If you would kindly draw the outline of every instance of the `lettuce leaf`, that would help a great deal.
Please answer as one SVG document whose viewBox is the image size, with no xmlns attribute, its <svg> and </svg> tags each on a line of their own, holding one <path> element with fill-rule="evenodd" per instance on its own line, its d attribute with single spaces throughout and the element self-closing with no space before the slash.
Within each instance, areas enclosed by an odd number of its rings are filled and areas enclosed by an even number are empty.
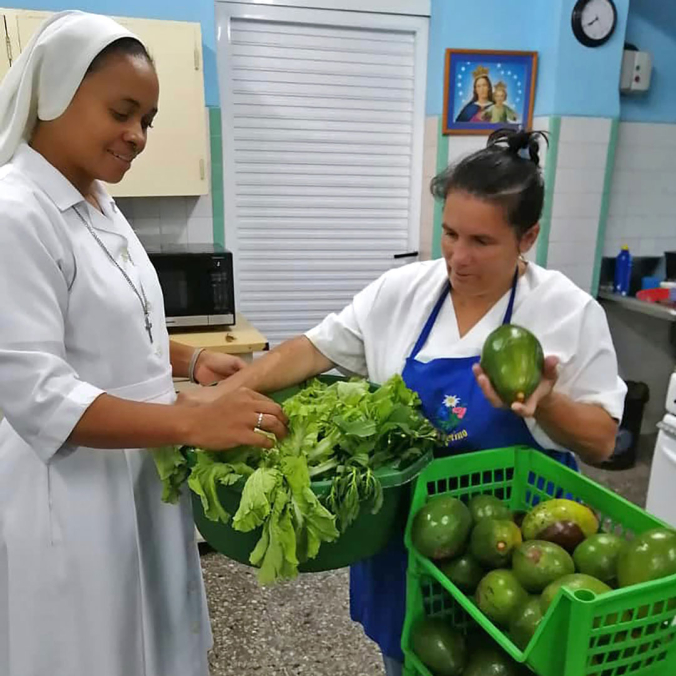
<svg viewBox="0 0 676 676">
<path fill-rule="evenodd" d="M 225 463 L 219 462 L 210 454 L 203 452 L 195 453 L 196 460 L 187 483 L 192 491 L 200 497 L 203 509 L 207 518 L 213 521 L 228 522 L 231 516 L 223 507 L 218 496 L 218 485 L 228 486 L 233 485 L 240 481 L 242 477 L 254 472 L 245 463 Z"/>
<path fill-rule="evenodd" d="M 282 474 L 278 469 L 262 467 L 253 472 L 247 480 L 243 490 L 239 508 L 233 520 L 233 528 L 240 531 L 245 532 L 253 530 L 262 524 L 270 516 L 276 495 L 276 490 L 282 482 Z"/>
<path fill-rule="evenodd" d="M 190 472 L 187 460 L 181 451 L 181 446 L 165 446 L 152 450 L 152 455 L 158 475 L 163 485 L 162 500 L 167 503 L 172 504 L 178 503 L 181 493 L 181 487 L 188 476 Z"/>
</svg>

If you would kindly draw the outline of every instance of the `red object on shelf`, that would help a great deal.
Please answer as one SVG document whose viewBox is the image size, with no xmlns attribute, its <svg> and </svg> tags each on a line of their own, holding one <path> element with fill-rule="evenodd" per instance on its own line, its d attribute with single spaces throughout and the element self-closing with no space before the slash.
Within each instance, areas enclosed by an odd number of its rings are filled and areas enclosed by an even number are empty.
<svg viewBox="0 0 676 676">
<path fill-rule="evenodd" d="M 650 302 L 668 301 L 670 298 L 670 289 L 666 288 L 655 288 L 651 289 L 645 289 L 637 292 L 636 297 L 637 299 Z"/>
</svg>

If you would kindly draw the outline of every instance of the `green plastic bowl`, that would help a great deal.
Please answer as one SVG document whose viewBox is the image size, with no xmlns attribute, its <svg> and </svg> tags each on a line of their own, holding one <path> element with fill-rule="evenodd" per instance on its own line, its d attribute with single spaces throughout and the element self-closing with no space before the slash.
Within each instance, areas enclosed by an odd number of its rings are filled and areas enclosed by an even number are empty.
<svg viewBox="0 0 676 676">
<path fill-rule="evenodd" d="M 363 506 L 358 517 L 334 543 L 323 543 L 317 556 L 299 566 L 300 572 L 320 572 L 344 567 L 373 556 L 382 550 L 396 533 L 403 533 L 410 504 L 410 484 L 433 459 L 430 452 L 402 471 L 384 467 L 375 472 L 383 487 L 383 506 L 377 514 L 372 514 L 368 504 Z M 192 498 L 195 523 L 203 538 L 213 549 L 238 562 L 251 565 L 248 558 L 261 536 L 261 528 L 245 533 L 234 530 L 231 525 L 209 520 L 204 513 L 200 498 L 193 493 Z M 233 514 L 238 510 L 244 481 L 231 486 L 218 486 L 218 497 L 227 512 Z M 302 385 L 285 389 L 269 396 L 280 403 L 301 390 Z M 318 496 L 326 495 L 332 486 L 330 480 L 312 482 L 312 490 Z M 335 376 L 320 376 L 321 380 L 329 384 L 346 379 Z"/>
</svg>

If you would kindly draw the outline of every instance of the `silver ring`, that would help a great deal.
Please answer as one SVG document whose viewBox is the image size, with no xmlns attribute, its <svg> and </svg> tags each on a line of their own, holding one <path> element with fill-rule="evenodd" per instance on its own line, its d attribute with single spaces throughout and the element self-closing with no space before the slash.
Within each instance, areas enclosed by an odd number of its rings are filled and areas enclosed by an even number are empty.
<svg viewBox="0 0 676 676">
<path fill-rule="evenodd" d="M 258 420 L 254 430 L 261 430 L 262 428 L 262 424 L 264 415 L 261 411 L 258 416 Z"/>
</svg>

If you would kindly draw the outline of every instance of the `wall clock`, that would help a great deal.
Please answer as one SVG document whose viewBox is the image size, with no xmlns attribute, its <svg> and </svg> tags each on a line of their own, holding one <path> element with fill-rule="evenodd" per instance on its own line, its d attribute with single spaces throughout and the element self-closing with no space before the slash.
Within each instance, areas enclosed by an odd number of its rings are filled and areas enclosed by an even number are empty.
<svg viewBox="0 0 676 676">
<path fill-rule="evenodd" d="M 578 0 L 573 10 L 572 17 L 572 26 L 575 36 L 579 42 L 588 47 L 595 48 L 605 44 L 611 37 L 616 29 L 617 21 L 617 10 L 613 0 Z"/>
</svg>

